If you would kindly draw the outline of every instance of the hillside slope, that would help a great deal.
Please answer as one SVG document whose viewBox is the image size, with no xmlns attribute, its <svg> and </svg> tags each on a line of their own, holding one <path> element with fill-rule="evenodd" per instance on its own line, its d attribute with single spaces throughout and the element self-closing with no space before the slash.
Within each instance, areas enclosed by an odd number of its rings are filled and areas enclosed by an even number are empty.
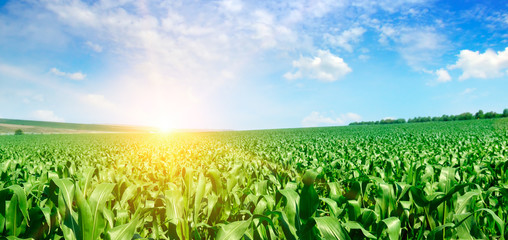
<svg viewBox="0 0 508 240">
<path fill-rule="evenodd" d="M 118 125 L 94 124 L 89 124 L 67 123 L 27 120 L 7 119 L 0 119 L 0 134 L 13 134 L 15 130 L 20 129 L 25 133 L 89 133 L 112 132 L 153 132 L 158 130 L 153 127 Z"/>
</svg>

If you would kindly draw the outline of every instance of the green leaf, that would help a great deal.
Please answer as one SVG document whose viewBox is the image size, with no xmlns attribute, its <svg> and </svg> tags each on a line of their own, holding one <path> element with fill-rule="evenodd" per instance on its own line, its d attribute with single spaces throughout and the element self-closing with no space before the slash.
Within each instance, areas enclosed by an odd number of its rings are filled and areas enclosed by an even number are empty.
<svg viewBox="0 0 508 240">
<path fill-rule="evenodd" d="M 457 202 L 457 204 L 454 210 L 455 214 L 458 214 L 467 213 L 467 209 L 466 209 L 470 204 L 471 206 L 471 201 L 474 196 L 479 196 L 481 193 L 481 191 L 470 191 L 468 192 L 467 192 L 463 195 L 458 197 Z"/>
<path fill-rule="evenodd" d="M 106 202 L 109 196 L 113 190 L 116 184 L 110 183 L 102 183 L 97 185 L 88 200 L 91 210 L 91 219 L 92 233 L 93 239 L 99 239 L 100 235 L 104 230 L 106 226 L 106 222 L 103 215 L 103 210 Z"/>
<path fill-rule="evenodd" d="M 358 200 L 348 200 L 347 205 L 347 209 L 349 220 L 354 221 L 356 221 L 361 215 L 361 208 L 360 204 Z"/>
<path fill-rule="evenodd" d="M 307 170 L 304 175 L 302 179 L 302 183 L 303 182 L 305 186 L 309 186 L 313 185 L 315 180 L 318 175 L 318 173 L 316 171 L 312 170 Z"/>
<path fill-rule="evenodd" d="M 368 228 L 377 221 L 377 217 L 376 213 L 372 210 L 368 209 L 363 209 L 363 211 L 360 219 L 361 219 L 360 221 L 362 225 L 363 226 L 367 228 Z"/>
<path fill-rule="evenodd" d="M 486 212 L 493 218 L 497 225 L 500 231 L 500 236 L 504 237 L 504 232 L 505 224 L 503 220 L 496 214 L 491 210 L 486 208 L 480 208 L 482 209 L 478 209 L 477 212 L 481 212 L 482 211 Z"/>
<path fill-rule="evenodd" d="M 75 192 L 75 196 L 78 213 L 78 223 L 81 230 L 80 234 L 82 235 L 78 237 L 78 239 L 87 240 L 93 240 L 93 233 L 92 212 L 88 203 L 84 197 L 84 195 L 79 188 L 80 187 L 76 184 L 74 194 Z"/>
<path fill-rule="evenodd" d="M 455 225 L 456 228 L 458 239 L 466 239 L 473 240 L 478 238 L 482 238 L 482 236 L 475 236 L 471 235 L 476 232 L 473 229 L 475 225 L 474 218 L 472 213 L 465 213 L 463 214 L 455 214 L 454 217 L 458 222 L 456 226 Z"/>
<path fill-rule="evenodd" d="M 107 222 L 108 229 L 109 228 L 113 228 L 114 226 L 114 219 L 115 217 L 113 211 L 107 208 L 104 208 L 102 209 L 104 218 Z"/>
<path fill-rule="evenodd" d="M 313 184 L 309 185 L 305 185 L 302 190 L 300 196 L 299 207 L 300 205 L 299 211 L 299 215 L 302 220 L 306 220 L 313 216 L 313 215 L 316 211 L 319 204 L 319 197 L 315 189 Z"/>
<path fill-rule="evenodd" d="M 72 207 L 74 196 L 74 189 L 75 185 L 68 179 L 58 179 L 54 178 L 52 180 L 59 189 L 58 200 L 58 205 L 59 209 L 63 222 L 60 226 L 65 239 L 70 240 L 79 239 L 77 237 L 81 236 L 80 229 L 73 210 Z"/>
<path fill-rule="evenodd" d="M 330 198 L 337 202 L 339 202 L 342 195 L 340 189 L 341 188 L 338 182 L 329 182 L 328 184 L 330 191 Z"/>
<path fill-rule="evenodd" d="M 340 214 L 341 210 L 338 206 L 336 201 L 332 200 L 334 199 L 326 198 L 320 198 L 321 201 L 325 202 L 328 207 L 329 208 L 331 213 L 333 217 L 337 217 Z"/>
<path fill-rule="evenodd" d="M 394 217 L 390 217 L 390 218 L 383 219 L 382 221 L 386 227 L 386 231 L 390 240 L 396 240 L 400 238 L 401 224 L 400 220 L 398 218 Z"/>
<path fill-rule="evenodd" d="M 107 234 L 110 240 L 129 240 L 133 238 L 135 231 L 137 227 L 140 223 L 140 215 L 142 215 L 148 210 L 144 209 L 138 209 L 132 218 L 127 223 L 113 228 L 108 231 Z"/>
<path fill-rule="evenodd" d="M 237 240 L 241 239 L 249 227 L 252 221 L 250 218 L 249 220 L 239 221 L 233 222 L 228 224 L 221 227 L 217 235 L 217 239 L 220 240 Z"/>
<path fill-rule="evenodd" d="M 272 212 L 267 212 L 268 215 L 274 214 L 278 215 L 278 218 L 279 224 L 283 231 L 285 239 L 294 240 L 298 239 L 297 238 L 297 231 L 294 225 L 290 225 L 287 217 L 285 213 L 283 212 L 276 211 Z"/>
<path fill-rule="evenodd" d="M 199 214 L 201 211 L 201 202 L 205 192 L 206 188 L 206 178 L 202 175 L 204 174 L 199 174 L 199 177 L 197 186 L 195 194 L 194 203 L 194 223 L 198 223 L 198 218 Z"/>
<path fill-rule="evenodd" d="M 72 210 L 72 206 L 74 195 L 74 185 L 70 179 L 52 179 L 53 182 L 57 185 L 59 189 L 59 193 L 63 198 L 65 205 L 67 209 Z"/>
<path fill-rule="evenodd" d="M 320 217 L 314 218 L 316 225 L 315 225 L 324 239 L 339 239 L 341 240 L 346 239 L 350 239 L 349 234 L 348 236 L 347 232 L 342 226 L 338 219 L 328 216 L 324 217 Z"/>
<path fill-rule="evenodd" d="M 6 226 L 7 234 L 10 235 L 17 236 L 20 234 L 21 214 L 19 214 L 17 204 L 18 206 L 18 195 L 14 194 L 11 199 L 8 205 L 6 215 Z"/>
<path fill-rule="evenodd" d="M 83 196 L 86 200 L 88 191 L 92 183 L 92 179 L 96 171 L 97 171 L 96 168 L 92 167 L 88 167 L 83 170 L 82 169 L 84 177 L 81 179 L 84 183 L 83 190 Z"/>
<path fill-rule="evenodd" d="M 178 224 L 179 220 L 179 219 L 183 218 L 184 205 L 185 203 L 183 197 L 178 189 L 171 189 L 173 190 L 168 190 L 166 193 L 167 198 L 166 201 L 166 215 L 169 221 L 170 222 L 176 225 Z"/>
<path fill-rule="evenodd" d="M 220 172 L 216 169 L 210 169 L 209 171 L 208 169 L 207 175 L 210 179 L 212 183 L 212 188 L 215 193 L 219 196 L 222 194 L 222 187 L 223 189 L 222 182 L 220 175 L 221 176 Z"/>
<path fill-rule="evenodd" d="M 442 239 L 443 234 L 443 230 L 444 232 L 446 228 L 453 228 L 455 225 L 452 223 L 447 223 L 442 225 L 441 225 L 435 228 L 429 233 L 428 238 L 429 240 L 433 240 L 437 238 L 438 239 Z"/>
<path fill-rule="evenodd" d="M 51 210 L 50 208 L 46 206 L 46 207 L 41 208 L 40 210 L 41 210 L 43 214 L 47 224 L 48 224 L 48 234 L 50 233 L 52 225 L 51 222 Z"/>
<path fill-rule="evenodd" d="M 4 227 L 6 219 L 6 211 L 7 205 L 6 207 L 7 202 L 7 198 L 9 194 L 9 191 L 6 189 L 2 189 L 4 190 L 0 190 L 0 234 L 3 234 L 4 230 Z"/>
<path fill-rule="evenodd" d="M 431 212 L 437 208 L 440 204 L 450 199 L 455 193 L 464 189 L 465 187 L 469 186 L 473 186 L 476 184 L 470 183 L 463 183 L 465 184 L 460 184 L 456 185 L 447 192 L 445 196 L 431 200 L 429 204 L 429 212 Z"/>
<path fill-rule="evenodd" d="M 290 226 L 294 226 L 297 231 L 300 227 L 300 221 L 298 211 L 298 204 L 300 200 L 300 196 L 294 191 L 290 189 L 284 189 L 279 191 L 279 193 L 285 197 L 286 201 L 286 205 L 284 208 L 284 212 L 289 222 Z"/>
<path fill-rule="evenodd" d="M 411 195 L 417 206 L 418 205 L 420 207 L 424 207 L 428 205 L 430 202 L 425 196 L 424 192 L 420 189 L 415 187 L 410 187 L 410 189 Z"/>
<path fill-rule="evenodd" d="M 7 236 L 6 239 L 9 240 L 33 240 L 33 238 L 21 238 L 14 236 Z"/>
<path fill-rule="evenodd" d="M 362 225 L 355 221 L 349 221 L 345 223 L 344 226 L 347 229 L 357 229 L 361 230 L 361 231 L 365 237 L 373 239 L 376 239 L 376 237 L 364 228 Z"/>
<path fill-rule="evenodd" d="M 6 188 L 9 189 L 13 191 L 15 195 L 19 196 L 18 197 L 17 199 L 18 201 L 18 206 L 25 219 L 29 220 L 28 210 L 27 197 L 22 187 L 18 185 L 12 185 Z"/>
</svg>

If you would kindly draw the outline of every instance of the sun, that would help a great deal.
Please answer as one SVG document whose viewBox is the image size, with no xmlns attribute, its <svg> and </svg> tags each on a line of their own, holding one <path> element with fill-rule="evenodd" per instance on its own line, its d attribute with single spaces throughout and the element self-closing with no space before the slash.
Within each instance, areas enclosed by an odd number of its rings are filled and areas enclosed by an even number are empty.
<svg viewBox="0 0 508 240">
<path fill-rule="evenodd" d="M 164 133 L 169 133 L 173 131 L 173 128 L 168 124 L 161 124 L 156 127 L 159 129 L 159 132 Z"/>
<path fill-rule="evenodd" d="M 161 120 L 156 123 L 152 125 L 159 130 L 158 131 L 158 132 L 163 133 L 169 133 L 174 131 L 174 127 L 170 120 Z"/>
</svg>

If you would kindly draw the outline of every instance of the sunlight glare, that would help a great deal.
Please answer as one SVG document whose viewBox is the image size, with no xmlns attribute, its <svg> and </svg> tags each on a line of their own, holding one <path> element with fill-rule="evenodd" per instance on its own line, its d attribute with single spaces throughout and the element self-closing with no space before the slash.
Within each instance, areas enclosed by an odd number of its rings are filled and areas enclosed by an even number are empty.
<svg viewBox="0 0 508 240">
<path fill-rule="evenodd" d="M 169 133 L 173 131 L 173 130 L 169 124 L 162 124 L 158 126 L 157 126 L 159 130 L 159 132 L 164 133 Z"/>
</svg>

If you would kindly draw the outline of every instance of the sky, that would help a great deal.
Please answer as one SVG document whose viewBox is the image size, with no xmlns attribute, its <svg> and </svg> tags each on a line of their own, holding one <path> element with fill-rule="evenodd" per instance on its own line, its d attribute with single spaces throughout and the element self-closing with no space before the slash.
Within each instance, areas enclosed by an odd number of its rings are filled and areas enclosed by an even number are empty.
<svg viewBox="0 0 508 240">
<path fill-rule="evenodd" d="M 364 0 L 310 0 L 266 1 L 228 0 L 216 1 L 72 0 L 0 0 L 0 118 L 24 119 L 67 122 L 144 125 L 165 128 L 232 129 L 236 130 L 346 125 L 353 121 L 369 121 L 387 118 L 406 118 L 475 112 L 479 110 L 501 112 L 508 106 L 508 1 Z"/>
</svg>

